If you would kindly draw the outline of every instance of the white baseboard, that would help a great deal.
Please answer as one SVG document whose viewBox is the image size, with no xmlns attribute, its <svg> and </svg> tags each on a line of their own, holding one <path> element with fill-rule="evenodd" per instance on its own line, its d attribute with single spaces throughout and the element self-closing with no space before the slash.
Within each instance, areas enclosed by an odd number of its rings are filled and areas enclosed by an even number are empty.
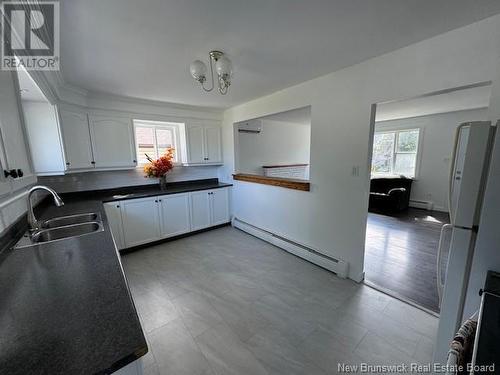
<svg viewBox="0 0 500 375">
<path fill-rule="evenodd" d="M 435 202 L 429 201 L 410 200 L 409 202 L 409 206 L 413 208 L 423 209 L 431 211 L 448 212 L 448 210 L 441 206 L 438 206 L 433 203 Z"/>
<path fill-rule="evenodd" d="M 324 254 L 324 253 L 276 234 L 240 220 L 236 218 L 233 218 L 232 223 L 233 227 L 237 228 L 274 245 L 292 254 L 333 272 L 338 276 L 342 278 L 347 278 L 348 263 L 343 260 L 334 258 Z M 361 281 L 363 276 L 358 280 Z"/>
</svg>

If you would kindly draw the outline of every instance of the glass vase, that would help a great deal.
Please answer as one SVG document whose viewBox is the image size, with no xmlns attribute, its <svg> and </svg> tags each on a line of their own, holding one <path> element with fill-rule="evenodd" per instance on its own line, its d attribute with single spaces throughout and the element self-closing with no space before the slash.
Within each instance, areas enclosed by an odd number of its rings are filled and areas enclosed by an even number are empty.
<svg viewBox="0 0 500 375">
<path fill-rule="evenodd" d="M 164 175 L 160 177 L 159 180 L 160 189 L 162 190 L 166 190 L 167 189 L 167 185 L 166 176 Z"/>
</svg>

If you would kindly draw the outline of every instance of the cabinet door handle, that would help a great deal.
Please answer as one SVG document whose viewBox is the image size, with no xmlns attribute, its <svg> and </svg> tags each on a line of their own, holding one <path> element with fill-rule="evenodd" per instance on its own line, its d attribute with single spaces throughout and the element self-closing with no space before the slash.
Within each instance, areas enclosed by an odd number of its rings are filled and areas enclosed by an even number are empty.
<svg viewBox="0 0 500 375">
<path fill-rule="evenodd" d="M 11 171 L 4 170 L 4 176 L 7 177 L 11 176 L 13 178 L 17 178 L 18 176 L 17 171 L 14 169 L 9 170 Z"/>
<path fill-rule="evenodd" d="M 116 208 L 120 208 L 120 205 L 117 205 Z"/>
<path fill-rule="evenodd" d="M 18 177 L 23 177 L 24 173 L 22 170 L 23 169 L 17 169 L 17 173 Z"/>
<path fill-rule="evenodd" d="M 160 200 L 159 198 L 159 202 L 162 202 L 161 198 Z"/>
<path fill-rule="evenodd" d="M 91 161 L 91 164 L 95 165 L 97 163 L 95 161 Z"/>
<path fill-rule="evenodd" d="M 155 203 L 158 203 L 158 200 L 155 200 Z"/>
<path fill-rule="evenodd" d="M 133 160 L 133 163 L 137 163 L 137 160 Z"/>
<path fill-rule="evenodd" d="M 71 163 L 70 162 L 66 162 L 66 164 L 68 167 Z"/>
</svg>

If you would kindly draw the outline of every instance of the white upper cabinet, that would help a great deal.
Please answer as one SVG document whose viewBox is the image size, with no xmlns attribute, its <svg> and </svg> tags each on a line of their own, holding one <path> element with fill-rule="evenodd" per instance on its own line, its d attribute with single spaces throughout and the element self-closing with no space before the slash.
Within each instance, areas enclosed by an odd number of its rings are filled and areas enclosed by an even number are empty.
<svg viewBox="0 0 500 375">
<path fill-rule="evenodd" d="M 58 125 L 57 112 L 55 107 L 47 102 L 22 101 L 22 104 L 30 149 L 33 156 L 32 160 L 35 173 L 42 175 L 58 174 L 62 174 L 66 168 L 63 152 L 62 142 Z"/>
<path fill-rule="evenodd" d="M 187 164 L 196 164 L 200 165 L 207 164 L 222 164 L 222 158 L 221 135 L 221 129 L 219 125 L 193 122 L 186 126 L 186 132 Z"/>
<path fill-rule="evenodd" d="M 12 185 L 10 180 L 4 175 L 3 170 L 7 170 L 5 154 L 3 147 L 3 143 L 1 137 L 0 138 L 0 197 L 7 194 L 11 192 L 12 188 Z"/>
<path fill-rule="evenodd" d="M 87 113 L 83 111 L 61 109 L 59 110 L 60 118 L 60 124 L 65 153 L 66 165 L 68 170 L 88 169 L 93 168 L 93 160 L 92 147 L 88 123 Z"/>
<path fill-rule="evenodd" d="M 2 169 L 10 173 L 6 180 L 2 175 L 3 186 L 0 191 L 8 191 L 8 184 L 14 191 L 35 182 L 35 178 L 32 169 L 26 139 L 23 128 L 23 116 L 20 105 L 19 88 L 15 73 L 10 71 L 0 71 L 0 125 L 1 137 L 3 142 Z M 5 171 L 0 171 L 3 175 Z"/>
<path fill-rule="evenodd" d="M 186 128 L 187 138 L 187 153 L 188 163 L 204 163 L 205 156 L 204 143 L 204 127 L 200 125 L 191 125 Z"/>
<path fill-rule="evenodd" d="M 181 194 L 177 194 L 162 196 L 158 197 L 160 205 L 161 235 L 164 238 L 178 235 L 186 233 L 191 230 L 190 221 L 190 216 L 189 193 L 183 193 Z"/>
<path fill-rule="evenodd" d="M 222 163 L 221 133 L 221 128 L 218 126 L 207 126 L 204 128 L 205 136 L 205 147 L 206 163 Z"/>
<path fill-rule="evenodd" d="M 29 140 L 36 152 L 37 160 L 37 173 L 41 175 L 62 174 L 68 171 L 86 171 L 95 169 L 132 168 L 136 167 L 136 160 L 133 128 L 131 118 L 104 114 L 89 113 L 84 109 L 78 107 L 66 105 L 58 110 L 59 116 L 50 121 L 48 114 L 42 117 L 40 109 L 26 102 L 24 109 L 28 116 L 29 121 L 27 125 Z M 59 162 L 59 153 L 64 156 L 64 162 Z M 49 103 L 44 105 L 51 107 Z"/>
<path fill-rule="evenodd" d="M 136 161 L 133 128 L 132 122 L 130 118 L 125 118 L 97 115 L 89 115 L 90 132 L 91 136 L 95 168 L 110 168 L 135 167 Z"/>
</svg>

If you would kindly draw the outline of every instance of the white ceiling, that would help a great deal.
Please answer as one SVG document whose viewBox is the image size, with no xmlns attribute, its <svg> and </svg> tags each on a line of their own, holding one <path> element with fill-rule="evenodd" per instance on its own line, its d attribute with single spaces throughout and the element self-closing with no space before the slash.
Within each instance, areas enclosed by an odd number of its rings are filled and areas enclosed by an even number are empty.
<svg viewBox="0 0 500 375">
<path fill-rule="evenodd" d="M 304 125 L 311 125 L 311 106 L 301 108 L 262 117 L 261 119 L 271 120 L 281 122 L 297 124 Z"/>
<path fill-rule="evenodd" d="M 483 108 L 488 107 L 491 94 L 491 86 L 487 86 L 477 87 L 459 90 L 437 95 L 425 96 L 407 100 L 398 101 L 377 105 L 376 118 L 377 122 L 397 119 L 408 118 L 427 115 L 479 108 Z"/>
<path fill-rule="evenodd" d="M 487 17 L 500 12 L 500 0 L 311 0 L 305 1 L 283 0 L 104 0 L 61 0 L 61 62 L 65 81 L 85 89 L 132 97 L 214 107 L 229 107 L 365 60 Z M 195 59 L 206 59 L 211 49 L 218 49 L 228 54 L 234 65 L 233 83 L 226 97 L 214 92 L 205 94 L 189 74 L 189 63 Z"/>
</svg>

